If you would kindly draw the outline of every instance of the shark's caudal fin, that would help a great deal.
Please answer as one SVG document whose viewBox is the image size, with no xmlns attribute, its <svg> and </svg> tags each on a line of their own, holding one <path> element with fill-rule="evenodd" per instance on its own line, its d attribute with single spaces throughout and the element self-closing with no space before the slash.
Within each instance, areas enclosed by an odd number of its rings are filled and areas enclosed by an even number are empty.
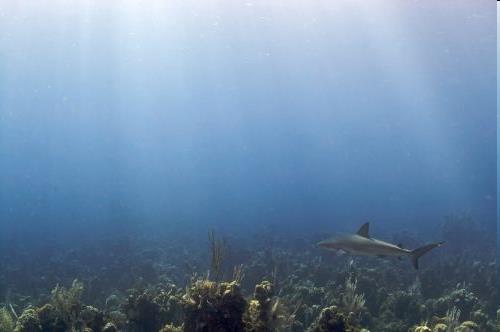
<svg viewBox="0 0 500 332">
<path fill-rule="evenodd" d="M 439 243 L 434 243 L 426 245 L 416 249 L 411 252 L 411 257 L 414 268 L 418 270 L 418 260 L 421 256 L 425 254 L 431 250 L 442 245 L 445 242 L 437 242 Z"/>
</svg>

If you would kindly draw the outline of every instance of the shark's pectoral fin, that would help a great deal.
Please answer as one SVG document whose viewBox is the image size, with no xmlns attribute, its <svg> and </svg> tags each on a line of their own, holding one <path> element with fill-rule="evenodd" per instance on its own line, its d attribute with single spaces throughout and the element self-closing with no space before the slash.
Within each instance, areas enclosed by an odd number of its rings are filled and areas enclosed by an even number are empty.
<svg viewBox="0 0 500 332">
<path fill-rule="evenodd" d="M 369 222 L 367 222 L 362 225 L 356 234 L 363 237 L 368 238 L 370 238 L 369 233 Z"/>
<path fill-rule="evenodd" d="M 347 251 L 340 249 L 336 251 L 336 255 L 338 256 L 342 256 L 348 253 L 347 252 Z"/>
</svg>

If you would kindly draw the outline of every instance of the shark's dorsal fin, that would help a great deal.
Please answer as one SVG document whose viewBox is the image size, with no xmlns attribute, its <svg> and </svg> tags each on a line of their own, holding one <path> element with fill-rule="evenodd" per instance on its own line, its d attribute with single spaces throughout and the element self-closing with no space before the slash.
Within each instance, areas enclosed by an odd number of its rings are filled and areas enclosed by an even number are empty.
<svg viewBox="0 0 500 332">
<path fill-rule="evenodd" d="M 362 225 L 356 234 L 363 237 L 368 238 L 370 238 L 369 233 L 369 222 L 367 222 Z"/>
</svg>

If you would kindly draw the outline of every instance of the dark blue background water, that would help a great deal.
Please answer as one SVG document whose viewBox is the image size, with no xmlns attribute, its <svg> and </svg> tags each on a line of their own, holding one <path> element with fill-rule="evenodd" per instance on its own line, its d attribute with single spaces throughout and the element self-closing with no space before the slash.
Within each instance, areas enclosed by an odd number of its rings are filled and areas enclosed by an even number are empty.
<svg viewBox="0 0 500 332">
<path fill-rule="evenodd" d="M 70 232 L 159 228 L 206 229 L 215 226 L 241 231 L 273 225 L 274 229 L 320 230 L 354 229 L 367 219 L 381 228 L 420 228 L 438 223 L 450 212 L 467 211 L 494 231 L 496 214 L 496 58 L 495 9 L 492 1 L 385 1 L 243 1 L 123 2 L 5 1 L 0 4 L 0 228 L 5 236 L 18 231 L 62 236 Z"/>
</svg>

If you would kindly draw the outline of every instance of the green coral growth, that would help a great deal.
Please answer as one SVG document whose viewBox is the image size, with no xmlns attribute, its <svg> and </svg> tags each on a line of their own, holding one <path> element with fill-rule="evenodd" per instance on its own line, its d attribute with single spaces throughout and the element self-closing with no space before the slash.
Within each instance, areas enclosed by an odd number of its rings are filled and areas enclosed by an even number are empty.
<svg viewBox="0 0 500 332">
<path fill-rule="evenodd" d="M 204 279 L 194 281 L 188 288 L 186 293 L 183 298 L 183 305 L 185 318 L 184 327 L 184 331 L 188 332 L 223 331 L 229 331 L 240 332 L 244 331 L 243 316 L 246 306 L 246 301 L 240 291 L 239 283 L 233 282 L 224 282 L 218 283 Z"/>
<path fill-rule="evenodd" d="M 50 303 L 52 306 L 49 311 L 54 311 L 58 321 L 56 324 L 65 325 L 69 329 L 74 326 L 78 318 L 78 314 L 81 308 L 81 296 L 84 290 L 83 283 L 75 279 L 72 284 L 72 286 L 68 289 L 62 286 L 58 285 L 52 290 Z"/>
<path fill-rule="evenodd" d="M 117 329 L 116 325 L 110 322 L 108 322 L 103 328 L 102 332 L 118 332 L 118 327 Z"/>
<path fill-rule="evenodd" d="M 279 298 L 273 296 L 274 294 L 274 289 L 273 284 L 267 281 L 263 281 L 255 287 L 253 298 L 249 301 L 247 310 L 245 314 L 245 327 L 247 332 L 260 332 L 283 331 L 289 331 L 293 326 L 295 318 L 295 313 L 289 314 L 285 307 L 280 302 Z"/>
<path fill-rule="evenodd" d="M 183 332 L 183 328 L 181 327 L 177 327 L 171 324 L 168 324 L 164 326 L 159 332 Z"/>
<path fill-rule="evenodd" d="M 30 307 L 23 312 L 17 321 L 15 332 L 53 332 L 76 331 L 101 331 L 104 325 L 104 316 L 102 312 L 96 308 L 82 305 L 80 299 L 84 289 L 81 282 L 75 280 L 69 289 L 58 285 L 52 290 L 50 302 L 38 308 Z"/>
<path fill-rule="evenodd" d="M 3 306 L 0 310 L 0 332 L 11 332 L 13 331 L 15 327 L 15 323 L 8 309 L 4 307 Z"/>
<path fill-rule="evenodd" d="M 131 290 L 126 302 L 123 306 L 129 325 L 136 331 L 158 331 L 163 326 L 168 323 L 173 324 L 180 324 L 182 321 L 182 299 L 181 290 L 170 284 L 162 287 L 149 289 L 142 292 L 135 290 Z M 112 316 L 116 316 L 116 311 L 114 311 Z"/>
<path fill-rule="evenodd" d="M 24 310 L 16 323 L 15 332 L 42 332 L 42 328 L 37 312 L 35 308 L 29 308 Z"/>
<path fill-rule="evenodd" d="M 429 326 L 423 325 L 421 326 L 419 326 L 415 327 L 414 332 L 432 332 L 431 328 L 427 327 Z"/>
<path fill-rule="evenodd" d="M 299 332 L 368 332 L 363 327 L 373 332 L 500 332 L 500 313 L 495 302 L 496 270 L 493 252 L 487 255 L 465 248 L 471 253 L 462 257 L 458 251 L 452 256 L 443 249 L 442 255 L 429 256 L 418 273 L 408 268 L 406 262 L 360 258 L 355 260 L 345 256 L 332 256 L 311 246 L 316 236 L 298 242 L 285 238 L 263 237 L 256 242 L 239 241 L 229 246 L 226 239 L 211 232 L 209 236 L 209 251 L 200 247 L 198 256 L 191 245 L 200 241 L 163 241 L 161 236 L 154 238 L 126 239 L 110 244 L 109 253 L 82 246 L 66 257 L 53 257 L 61 269 L 40 265 L 33 271 L 25 269 L 0 270 L 0 332 Z M 406 243 L 408 248 L 417 247 L 420 240 L 409 233 L 395 234 L 395 243 Z M 69 272 L 86 279 L 85 290 L 82 282 L 76 280 L 71 284 L 52 288 L 57 280 L 66 279 Z M 228 266 L 236 266 L 230 279 Z M 80 258 L 90 264 L 78 264 Z M 90 261 L 95 258 L 97 263 L 94 267 Z M 89 303 L 82 303 L 83 294 Z M 55 275 L 64 270 L 64 275 Z"/>
<path fill-rule="evenodd" d="M 126 312 L 127 317 L 136 331 L 158 331 L 161 326 L 160 317 L 159 319 L 160 306 L 153 301 L 153 295 L 149 292 L 141 293 L 134 292 L 129 295 L 127 303 L 124 308 Z"/>
<path fill-rule="evenodd" d="M 265 281 L 255 287 L 254 298 L 249 302 L 247 311 L 245 316 L 247 331 L 254 332 L 266 332 L 271 331 L 272 319 L 273 321 L 272 302 L 273 288 L 270 282 Z"/>
<path fill-rule="evenodd" d="M 335 306 L 331 306 L 322 310 L 319 317 L 313 325 L 307 332 L 361 332 L 358 328 L 351 326 L 347 321 L 347 319 L 343 313 Z"/>
</svg>

